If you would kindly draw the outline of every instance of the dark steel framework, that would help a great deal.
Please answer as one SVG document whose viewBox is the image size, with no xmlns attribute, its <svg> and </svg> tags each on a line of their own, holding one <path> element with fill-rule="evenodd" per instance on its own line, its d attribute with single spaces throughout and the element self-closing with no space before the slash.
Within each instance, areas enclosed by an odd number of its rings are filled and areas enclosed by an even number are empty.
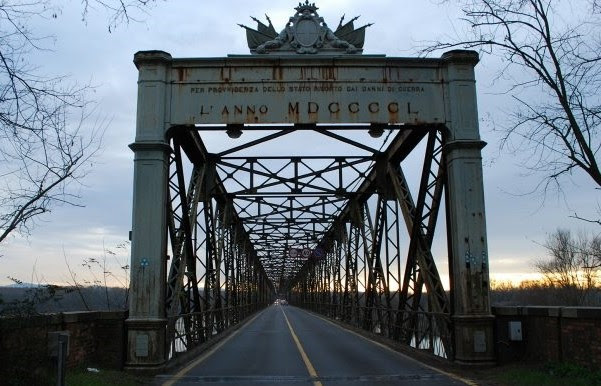
<svg viewBox="0 0 601 386">
<path fill-rule="evenodd" d="M 367 136 L 368 126 L 297 125 L 286 126 L 244 126 L 243 131 L 270 131 L 261 137 L 241 145 L 210 153 L 201 139 L 202 132 L 225 131 L 227 127 L 174 127 L 169 132 L 171 148 L 169 182 L 168 228 L 171 254 L 165 308 L 169 319 L 167 338 L 173 355 L 199 344 L 279 297 L 285 297 L 291 303 L 447 358 L 453 359 L 451 305 L 435 263 L 432 246 L 445 186 L 444 157 L 445 127 L 441 125 L 387 125 L 387 137 L 379 150 L 343 134 L 345 130 L 360 130 Z M 246 151 L 299 132 L 310 132 L 351 149 L 348 155 L 289 155 L 267 156 L 245 155 Z M 424 154 L 420 180 L 411 186 L 405 175 L 404 162 L 418 146 Z M 293 250 L 310 252 L 294 257 Z"/>
</svg>

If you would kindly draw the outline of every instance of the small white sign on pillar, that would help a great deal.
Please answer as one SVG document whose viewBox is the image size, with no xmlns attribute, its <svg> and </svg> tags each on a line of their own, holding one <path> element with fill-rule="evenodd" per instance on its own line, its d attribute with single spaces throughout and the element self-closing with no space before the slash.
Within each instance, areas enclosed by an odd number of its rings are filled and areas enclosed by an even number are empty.
<svg viewBox="0 0 601 386">
<path fill-rule="evenodd" d="M 148 334 L 143 334 L 139 333 L 136 337 L 136 343 L 135 348 L 136 356 L 139 357 L 148 357 L 149 353 L 149 338 Z"/>
<path fill-rule="evenodd" d="M 485 331 L 479 330 L 475 331 L 473 335 L 474 339 L 474 352 L 479 353 L 485 353 L 487 350 L 486 338 L 486 334 Z"/>
<path fill-rule="evenodd" d="M 521 341 L 523 340 L 522 333 L 522 325 L 521 321 L 510 321 L 509 324 L 509 340 L 512 341 Z"/>
</svg>

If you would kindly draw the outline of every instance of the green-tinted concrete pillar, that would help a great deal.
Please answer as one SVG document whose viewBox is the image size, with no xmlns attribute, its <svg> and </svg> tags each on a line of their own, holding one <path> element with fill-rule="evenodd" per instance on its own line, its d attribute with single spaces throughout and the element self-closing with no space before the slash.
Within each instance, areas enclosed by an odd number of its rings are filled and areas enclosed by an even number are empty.
<svg viewBox="0 0 601 386">
<path fill-rule="evenodd" d="M 444 54 L 441 58 L 445 64 L 446 77 L 445 92 L 446 125 L 449 130 L 445 154 L 448 183 L 447 194 L 447 227 L 448 233 L 450 278 L 452 290 L 452 318 L 454 327 L 455 357 L 456 362 L 476 364 L 494 362 L 493 319 L 490 308 L 489 289 L 489 272 L 481 152 L 485 144 L 479 137 L 474 68 L 478 61 L 478 54 L 472 51 L 452 51 Z"/>
<path fill-rule="evenodd" d="M 136 135 L 135 142 L 129 146 L 135 152 L 131 252 L 131 281 L 129 315 L 126 324 L 128 331 L 127 356 L 126 366 L 130 368 L 149 368 L 162 366 L 167 360 L 166 343 L 165 294 L 166 272 L 166 212 L 169 148 L 165 138 L 168 83 L 168 69 L 171 59 L 169 54 L 160 51 L 138 52 L 133 59 L 139 71 Z"/>
</svg>

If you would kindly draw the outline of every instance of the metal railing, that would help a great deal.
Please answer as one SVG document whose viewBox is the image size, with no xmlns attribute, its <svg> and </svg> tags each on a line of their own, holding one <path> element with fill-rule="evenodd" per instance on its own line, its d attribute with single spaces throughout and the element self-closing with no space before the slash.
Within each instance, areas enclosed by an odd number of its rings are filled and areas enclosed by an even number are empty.
<svg viewBox="0 0 601 386">
<path fill-rule="evenodd" d="M 167 327 L 168 353 L 167 357 L 169 360 L 202 344 L 210 340 L 217 335 L 231 327 L 239 323 L 254 313 L 267 306 L 259 304 L 249 304 L 231 307 L 226 307 L 219 309 L 178 315 L 168 318 Z"/>
<path fill-rule="evenodd" d="M 389 309 L 384 307 L 344 306 L 340 304 L 322 303 L 304 303 L 297 305 L 343 323 L 390 339 L 413 348 L 422 352 L 426 352 L 436 356 L 448 359 L 453 359 L 450 314 L 419 311 L 405 311 Z"/>
</svg>

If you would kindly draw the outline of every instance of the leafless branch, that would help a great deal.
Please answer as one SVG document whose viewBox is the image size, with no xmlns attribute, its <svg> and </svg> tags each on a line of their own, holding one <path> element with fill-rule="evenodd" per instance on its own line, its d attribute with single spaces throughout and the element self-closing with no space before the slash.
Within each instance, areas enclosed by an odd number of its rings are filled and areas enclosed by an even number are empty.
<svg viewBox="0 0 601 386">
<path fill-rule="evenodd" d="M 493 55 L 503 59 L 504 66 L 497 77 L 506 77 L 519 72 L 507 89 L 517 102 L 515 111 L 509 115 L 501 147 L 508 147 L 510 138 L 516 138 L 519 145 L 514 151 L 524 156 L 524 164 L 526 168 L 542 176 L 542 182 L 538 186 L 546 191 L 550 184 L 560 186 L 564 178 L 577 170 L 586 173 L 595 186 L 601 186 L 601 172 L 597 158 L 601 147 L 601 101 L 599 97 L 601 86 L 601 57 L 600 10 L 598 1 L 583 0 L 567 3 L 550 0 L 462 0 L 463 21 L 471 27 L 471 35 L 452 41 L 437 41 L 423 49 L 422 53 L 427 55 L 436 51 L 458 48 L 475 49 L 486 55 Z M 563 17 L 566 11 L 586 9 L 586 12 L 567 18 Z"/>
<path fill-rule="evenodd" d="M 119 25 L 123 23 L 128 23 L 132 21 L 138 21 L 138 15 L 145 14 L 148 8 L 157 1 L 155 0 L 82 0 L 82 19 L 86 20 L 91 10 L 101 9 L 108 12 L 108 30 L 110 32 Z"/>
<path fill-rule="evenodd" d="M 82 292 L 82 287 L 80 283 L 78 281 L 76 277 L 76 273 L 73 271 L 68 261 L 65 251 L 63 249 L 63 256 L 65 263 L 66 266 L 70 276 L 70 285 L 72 285 L 80 298 L 84 306 L 87 311 L 90 311 L 90 308 L 87 303 L 85 297 Z"/>
<path fill-rule="evenodd" d="M 569 217 L 574 218 L 582 221 L 599 225 L 601 225 L 601 220 L 594 220 L 587 218 L 586 218 L 579 216 L 576 213 L 572 216 Z"/>
<path fill-rule="evenodd" d="M 565 304 L 577 306 L 586 305 L 589 300 L 590 294 L 596 290 L 599 284 L 599 269 L 601 265 L 601 240 L 600 236 L 592 237 L 582 234 L 577 239 L 567 230 L 558 229 L 554 234 L 549 235 L 544 245 L 549 254 L 549 258 L 535 262 L 535 266 L 550 286 L 561 289 Z"/>
<path fill-rule="evenodd" d="M 99 149 L 105 122 L 96 127 L 89 124 L 89 118 L 94 109 L 87 96 L 91 86 L 71 84 L 65 76 L 45 77 L 39 75 L 39 69 L 29 64 L 29 55 L 33 52 L 45 49 L 46 41 L 52 37 L 34 35 L 28 27 L 34 18 L 52 19 L 60 16 L 60 3 L 50 0 L 35 0 L 26 2 L 6 1 L 0 2 L 0 176 L 0 243 L 13 232 L 28 234 L 39 215 L 50 212 L 55 205 L 80 205 L 76 187 L 90 170 L 90 162 Z M 106 11 L 109 15 L 109 28 L 131 20 L 155 0 L 82 0 L 83 13 L 87 15 L 92 7 Z"/>
</svg>

